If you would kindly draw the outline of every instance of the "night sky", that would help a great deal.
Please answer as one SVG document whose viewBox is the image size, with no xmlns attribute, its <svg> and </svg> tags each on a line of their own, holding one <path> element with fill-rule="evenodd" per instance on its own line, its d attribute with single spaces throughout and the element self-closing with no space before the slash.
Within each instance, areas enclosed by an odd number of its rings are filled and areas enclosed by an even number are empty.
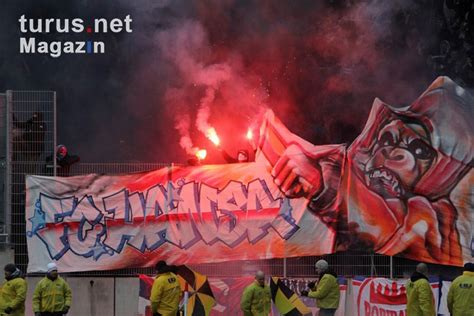
<svg viewBox="0 0 474 316">
<path fill-rule="evenodd" d="M 213 125 L 222 139 L 222 146 L 232 154 L 245 144 L 244 136 L 248 126 L 257 126 L 259 115 L 269 108 L 295 133 L 316 144 L 350 143 L 361 131 L 375 96 L 393 105 L 403 105 L 412 102 L 438 75 L 447 75 L 465 87 L 474 87 L 473 37 L 474 13 L 471 1 L 271 1 L 224 0 L 184 1 L 67 1 L 7 0 L 0 3 L 0 90 L 57 90 L 58 118 L 58 141 L 68 146 L 70 152 L 80 155 L 82 161 L 95 162 L 184 162 L 191 147 L 204 147 L 210 150 L 209 163 L 221 163 L 222 159 L 199 130 Z M 91 39 L 105 42 L 106 54 L 65 54 L 58 58 L 37 54 L 19 54 L 20 30 L 18 20 L 23 13 L 28 18 L 81 18 L 88 23 L 94 18 L 132 18 L 132 33 L 104 34 L 71 33 L 25 34 L 41 40 L 81 41 Z"/>
</svg>

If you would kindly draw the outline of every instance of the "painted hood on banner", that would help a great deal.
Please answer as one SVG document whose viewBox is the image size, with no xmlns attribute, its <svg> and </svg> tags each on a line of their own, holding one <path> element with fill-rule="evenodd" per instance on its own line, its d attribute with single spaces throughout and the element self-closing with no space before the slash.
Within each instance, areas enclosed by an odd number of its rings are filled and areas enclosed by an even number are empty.
<svg viewBox="0 0 474 316">
<path fill-rule="evenodd" d="M 445 264 L 460 265 L 471 258 L 471 240 L 473 208 L 473 194 L 472 190 L 473 176 L 473 97 L 447 77 L 439 77 L 412 105 L 402 108 L 392 107 L 376 99 L 365 128 L 348 150 L 348 162 L 344 178 L 345 199 L 341 207 L 348 216 L 347 231 L 359 237 L 358 243 L 374 248 L 379 253 L 394 255 L 401 253 L 405 256 L 417 260 Z"/>
</svg>

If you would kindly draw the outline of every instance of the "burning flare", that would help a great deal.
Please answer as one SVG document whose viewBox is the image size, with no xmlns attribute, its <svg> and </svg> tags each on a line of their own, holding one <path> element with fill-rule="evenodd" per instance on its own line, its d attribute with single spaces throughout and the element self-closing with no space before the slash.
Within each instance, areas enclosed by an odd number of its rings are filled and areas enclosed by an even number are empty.
<svg viewBox="0 0 474 316">
<path fill-rule="evenodd" d="M 207 154 L 207 153 L 206 149 L 200 149 L 195 153 L 196 157 L 200 160 L 204 160 L 206 158 Z"/>
<path fill-rule="evenodd" d="M 210 127 L 207 131 L 206 136 L 214 145 L 219 146 L 220 142 L 220 140 L 214 128 L 212 127 Z"/>
<path fill-rule="evenodd" d="M 253 133 L 251 128 L 249 128 L 247 132 L 246 137 L 248 140 L 252 140 L 253 138 Z"/>
</svg>

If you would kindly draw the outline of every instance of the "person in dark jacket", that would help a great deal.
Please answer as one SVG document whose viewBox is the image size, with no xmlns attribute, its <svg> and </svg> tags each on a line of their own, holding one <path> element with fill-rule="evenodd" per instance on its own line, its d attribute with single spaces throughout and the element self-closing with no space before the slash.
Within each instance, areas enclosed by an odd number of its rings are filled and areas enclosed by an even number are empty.
<svg viewBox="0 0 474 316">
<path fill-rule="evenodd" d="M 13 147 L 16 160 L 19 159 L 18 154 L 22 155 L 21 159 L 25 159 L 28 161 L 35 161 L 40 157 L 44 150 L 44 144 L 46 129 L 46 125 L 43 117 L 43 113 L 39 112 L 34 112 L 31 118 L 24 122 L 18 121 L 15 115 L 13 115 Z"/>
<path fill-rule="evenodd" d="M 80 161 L 80 157 L 76 155 L 70 155 L 66 146 L 64 145 L 58 145 L 56 151 L 56 163 L 59 168 L 57 174 L 59 176 L 65 176 L 65 177 L 69 176 L 70 166 Z M 48 167 L 52 165 L 53 158 L 54 157 L 50 156 L 46 158 L 47 164 Z"/>
<path fill-rule="evenodd" d="M 223 157 L 227 163 L 242 163 L 249 162 L 249 151 L 245 149 L 242 149 L 237 152 L 237 157 L 235 158 L 229 155 L 224 149 L 221 148 L 219 149 Z"/>
</svg>

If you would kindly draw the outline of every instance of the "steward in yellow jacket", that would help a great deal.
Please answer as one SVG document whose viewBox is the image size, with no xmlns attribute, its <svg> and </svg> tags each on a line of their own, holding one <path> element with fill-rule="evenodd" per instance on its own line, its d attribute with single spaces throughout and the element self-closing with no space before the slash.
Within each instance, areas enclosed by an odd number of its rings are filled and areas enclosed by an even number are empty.
<svg viewBox="0 0 474 316">
<path fill-rule="evenodd" d="M 159 261 L 156 266 L 157 276 L 153 284 L 150 297 L 152 312 L 154 316 L 158 315 L 167 316 L 176 316 L 177 314 L 181 297 L 181 290 L 178 278 L 172 271 L 171 267 L 167 265 L 165 261 Z"/>
<path fill-rule="evenodd" d="M 435 310 L 434 301 L 432 290 L 427 277 L 428 270 L 426 264 L 420 263 L 417 267 L 417 269 L 412 275 L 406 286 L 407 294 L 407 316 L 436 316 Z"/>
<path fill-rule="evenodd" d="M 334 272 L 326 271 L 321 276 L 320 280 L 316 286 L 314 291 L 312 290 L 308 293 L 308 297 L 317 299 L 317 307 L 321 309 L 321 308 L 330 309 L 337 309 L 339 305 L 340 293 L 339 286 L 337 282 L 337 276 Z"/>
<path fill-rule="evenodd" d="M 22 275 L 20 270 L 13 264 L 8 264 L 4 267 L 5 277 L 5 281 L 2 285 L 0 289 L 0 315 L 19 316 L 25 316 L 25 302 L 27 290 L 27 284 Z"/>
<path fill-rule="evenodd" d="M 452 284 L 449 290 L 448 294 L 447 303 L 449 311 L 452 316 L 472 316 L 474 313 L 474 263 L 466 263 L 464 266 L 464 270 L 463 274 L 455 279 Z"/>
<path fill-rule="evenodd" d="M 270 312 L 271 306 L 271 293 L 269 285 L 265 285 L 265 275 L 262 271 L 258 271 L 255 277 L 255 281 L 245 288 L 241 298 L 241 309 L 244 316 L 268 316 Z"/>
<path fill-rule="evenodd" d="M 39 281 L 34 291 L 33 298 L 33 310 L 36 316 L 40 316 L 44 313 L 50 313 L 67 314 L 71 305 L 72 297 L 72 293 L 70 288 L 66 281 L 58 275 L 57 266 L 53 263 L 48 263 L 48 271 L 45 277 Z"/>
<path fill-rule="evenodd" d="M 318 285 L 315 286 L 314 282 L 310 282 L 308 285 L 310 291 L 301 291 L 301 295 L 317 299 L 316 304 L 320 311 L 320 315 L 334 315 L 336 311 L 339 306 L 339 299 L 341 295 L 337 281 L 337 274 L 329 270 L 329 265 L 326 260 L 319 260 L 316 263 L 316 271 L 319 275 L 319 280 Z"/>
<path fill-rule="evenodd" d="M 320 277 L 318 284 L 316 285 L 312 282 L 308 284 L 310 291 L 302 291 L 302 295 L 317 299 L 316 306 L 321 310 L 321 314 L 326 315 L 334 315 L 339 305 L 340 296 L 340 292 L 339 285 L 337 281 L 337 274 L 329 270 L 328 263 L 324 260 L 319 260 L 316 264 L 316 269 Z"/>
</svg>

